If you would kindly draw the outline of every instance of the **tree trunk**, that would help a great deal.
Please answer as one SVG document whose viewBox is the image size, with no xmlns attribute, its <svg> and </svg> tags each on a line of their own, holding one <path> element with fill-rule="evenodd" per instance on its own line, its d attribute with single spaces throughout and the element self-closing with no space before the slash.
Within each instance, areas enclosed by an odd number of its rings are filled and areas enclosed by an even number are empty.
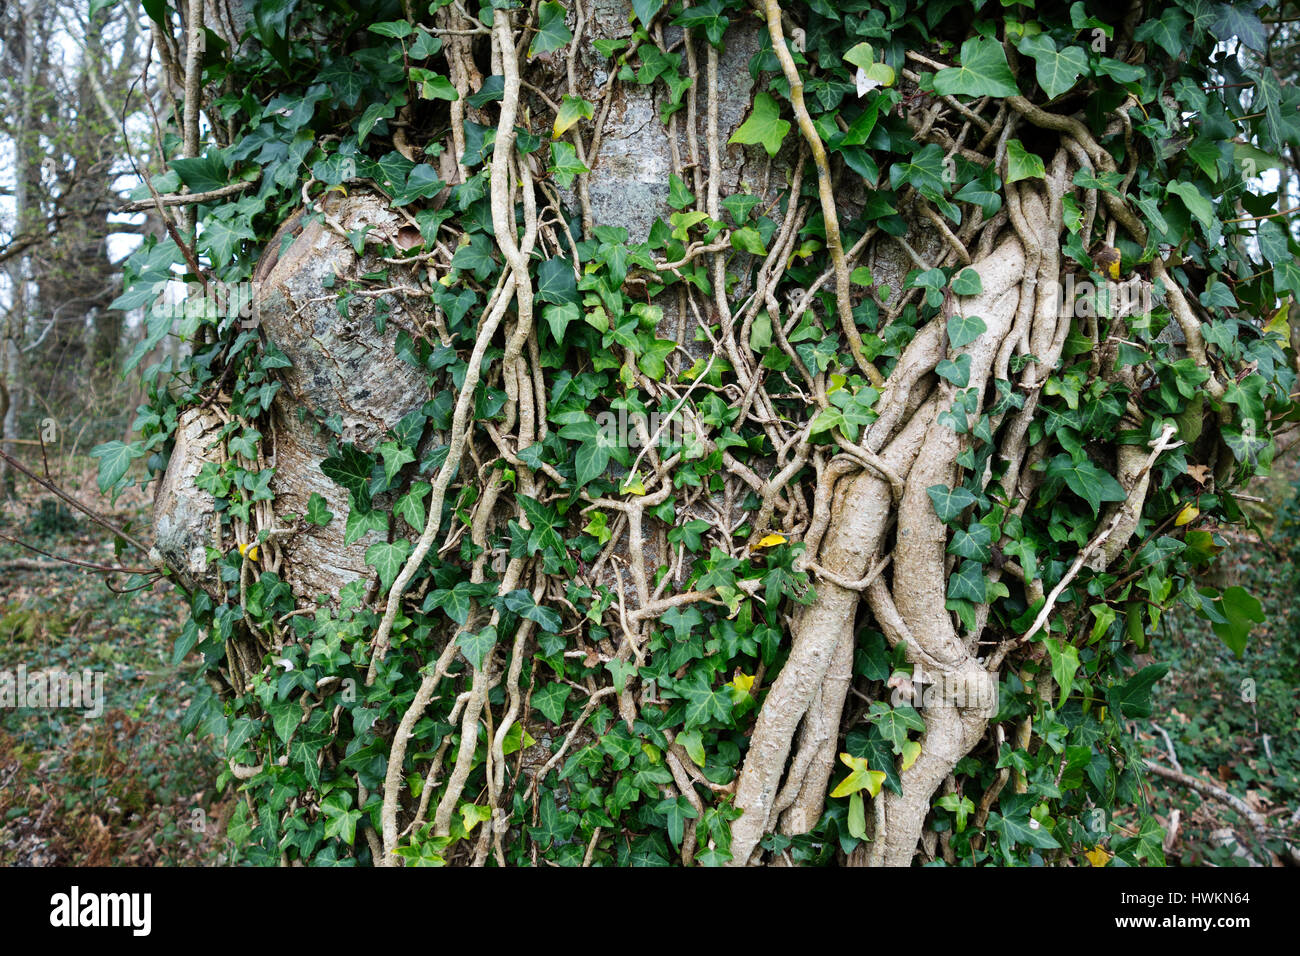
<svg viewBox="0 0 1300 956">
<path fill-rule="evenodd" d="M 273 371 L 278 386 L 256 455 L 226 451 L 220 439 L 247 424 L 217 402 L 183 416 L 154 515 L 157 557 L 219 603 L 238 603 L 258 573 L 284 580 L 300 613 L 322 596 L 334 611 L 361 584 L 374 615 L 364 671 L 368 688 L 403 677 L 403 703 L 386 730 L 391 743 L 384 782 L 369 806 L 382 819 L 368 837 L 376 862 L 394 863 L 427 820 L 443 839 L 477 786 L 487 795 L 489 813 L 465 857 L 481 863 L 513 839 L 511 787 L 531 801 L 554 763 L 583 750 L 588 716 L 606 699 L 633 740 L 655 735 L 674 701 L 696 702 L 684 676 L 692 664 L 654 662 L 729 621 L 780 620 L 780 646 L 724 708 L 712 683 L 702 705 L 728 709 L 756 704 L 733 780 L 707 780 L 691 755 L 708 720 L 672 726 L 653 749 L 662 754 L 664 813 L 694 808 L 682 832 L 684 861 L 706 848 L 729 851 L 733 866 L 780 859 L 779 839 L 812 832 L 825 817 L 846 733 L 872 719 L 854 701 L 881 704 L 897 682 L 865 679 L 857 663 L 866 632 L 878 630 L 911 668 L 924 735 L 895 741 L 899 786 L 875 793 L 867 815 L 870 841 L 852 862 L 910 866 L 940 788 L 985 738 L 1009 660 L 1043 623 L 1025 633 L 990 618 L 991 597 L 953 603 L 955 517 L 988 493 L 1016 522 L 1043 482 L 1041 433 L 1030 429 L 1072 331 L 1096 335 L 1062 309 L 1067 206 L 1088 216 L 1080 242 L 1099 256 L 1114 244 L 1117 224 L 1147 242 L 1126 206 L 1075 181 L 1115 171 L 1115 163 L 1079 122 L 1044 112 L 1022 96 L 969 110 L 925 94 L 909 79 L 897 112 L 920 142 L 1001 173 L 999 211 L 968 203 L 958 222 L 907 183 L 868 178 L 832 155 L 849 123 L 816 125 L 805 104 L 804 32 L 768 0 L 758 16 L 735 15 L 720 46 L 658 19 L 640 42 L 675 54 L 691 84 L 620 82 L 590 41 L 627 40 L 629 6 L 609 0 L 569 9 L 570 48 L 522 57 L 523 14 L 497 9 L 489 35 L 452 6 L 438 10 L 448 73 L 458 92 L 442 157 L 424 145 L 456 202 L 475 175 L 469 133 L 496 136 L 484 157 L 494 271 L 471 282 L 462 255 L 418 259 L 392 253 L 417 245 L 417 221 L 365 182 L 313 199 L 267 245 L 254 275 L 256 323 L 289 364 Z M 717 472 L 691 487 L 673 480 L 693 458 L 641 423 L 603 492 L 576 492 L 571 461 L 549 459 L 549 434 L 586 425 L 580 409 L 553 420 L 550 405 L 575 381 L 572 373 L 618 368 L 628 396 L 672 411 L 701 441 Z M 602 244 L 631 247 L 661 235 L 660 219 L 690 238 L 680 261 L 633 267 L 618 285 L 637 306 L 656 305 L 654 335 L 671 345 L 661 370 L 644 358 L 644 345 L 606 336 L 600 347 L 557 363 L 550 357 L 568 322 L 606 332 L 627 319 L 603 311 L 609 299 L 557 298 L 536 269 L 559 259 L 583 292 Z M 1119 477 L 1061 589 L 1083 566 L 1104 572 L 1130 543 L 1166 444 L 1126 445 L 1099 454 Z M 272 466 L 274 500 L 222 521 L 212 494 L 195 486 L 206 461 L 253 471 Z M 231 691 L 244 694 L 294 639 L 279 625 L 228 638 L 223 675 Z M 420 516 L 354 528 L 371 488 L 371 508 L 407 514 L 409 484 L 380 479 L 396 434 L 413 418 L 431 422 L 408 451 L 421 473 Z M 563 694 L 544 760 L 510 764 L 503 740 L 537 694 Z M 610 665 L 583 683 L 537 678 L 547 615 L 526 607 L 559 609 L 571 659 Z M 998 560 L 979 574 L 987 595 L 1014 589 L 1019 611 L 1041 606 L 1046 617 L 1060 590 L 1045 596 L 1042 572 Z M 558 502 L 572 508 L 558 526 L 572 537 L 588 520 L 610 532 L 579 561 L 532 546 L 549 529 L 538 508 Z M 523 136 L 570 146 L 585 171 L 559 189 L 548 181 L 546 153 L 516 150 Z M 413 616 L 449 602 L 457 569 L 474 597 L 417 638 Z M 778 151 L 749 134 L 778 90 L 787 133 Z M 451 733 L 417 760 L 408 739 L 436 704 Z M 1007 176 L 1007 140 L 1034 142 L 1041 176 Z M 553 132 L 546 101 L 594 105 L 590 122 Z M 1168 281 L 1187 354 L 1204 359 L 1198 321 Z M 846 394 L 871 396 L 870 416 L 815 428 Z M 440 289 L 478 289 L 475 315 L 463 330 Z M 893 189 L 904 231 L 867 214 L 878 193 Z M 737 197 L 772 218 L 765 238 L 722 200 Z M 701 796 L 740 811 L 720 842 Z M 398 153 L 420 123 L 416 111 L 401 112 L 389 134 Z M 786 592 L 762 582 L 789 544 L 793 560 Z M 1098 360 L 1093 380 L 1101 390 L 1135 384 Z M 382 273 L 384 286 L 339 303 L 336 291 Z M 701 520 L 708 546 L 687 550 L 680 544 L 683 526 Z M 945 269 L 940 307 L 916 278 Z M 255 566 L 209 555 L 262 548 Z M 732 220 L 726 233 L 689 233 L 693 222 Z M 1051 705 L 1055 688 L 1043 665 L 1034 692 Z M 471 101 L 490 71 L 501 95 Z M 410 773 L 428 781 L 420 799 L 403 794 Z M 411 342 L 425 341 L 447 359 L 423 361 Z M 324 506 L 330 522 L 285 519 Z M 832 360 L 822 364 L 809 341 L 831 342 Z M 608 588 L 609 600 L 588 614 L 587 595 Z M 426 403 L 444 389 L 450 400 L 430 416 Z M 491 632 L 482 655 L 463 640 Z M 723 558 L 754 576 L 726 578 Z M 663 274 L 691 277 L 655 293 Z M 815 262 L 796 281 L 785 281 L 800 260 Z M 1124 428 L 1146 427 L 1132 405 Z"/>
</svg>

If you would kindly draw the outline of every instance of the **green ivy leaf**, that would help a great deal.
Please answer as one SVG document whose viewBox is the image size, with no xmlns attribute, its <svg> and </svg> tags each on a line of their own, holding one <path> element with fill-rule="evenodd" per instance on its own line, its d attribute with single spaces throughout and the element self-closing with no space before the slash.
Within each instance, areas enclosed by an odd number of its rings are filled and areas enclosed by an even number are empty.
<svg viewBox="0 0 1300 956">
<path fill-rule="evenodd" d="M 1007 183 L 1012 183 L 1029 178 L 1036 178 L 1045 179 L 1045 170 L 1043 160 L 1037 155 L 1026 150 L 1019 140 L 1013 139 L 1007 142 L 1007 162 L 1008 166 Z"/>
<path fill-rule="evenodd" d="M 689 28 L 703 29 L 710 44 L 720 48 L 725 30 L 730 21 L 725 14 L 726 6 L 724 0 L 704 0 L 686 8 L 673 20 L 674 24 Z"/>
<path fill-rule="evenodd" d="M 1246 645 L 1248 636 L 1253 624 L 1265 622 L 1265 614 L 1259 601 L 1243 588 L 1239 586 L 1232 586 L 1223 591 L 1221 599 L 1221 608 L 1227 622 L 1212 622 L 1213 630 L 1238 658 L 1242 658 Z"/>
<path fill-rule="evenodd" d="M 1118 708 L 1124 716 L 1142 718 L 1151 716 L 1152 710 L 1151 691 L 1153 684 L 1169 671 L 1169 664 L 1160 663 L 1149 665 L 1141 670 L 1124 684 L 1111 690 L 1109 696 L 1113 707 Z"/>
<path fill-rule="evenodd" d="M 574 39 L 565 22 L 566 11 L 563 5 L 552 0 L 539 4 L 537 30 L 529 49 L 529 57 L 559 49 L 566 46 Z"/>
<path fill-rule="evenodd" d="M 936 513 L 942 522 L 947 523 L 956 519 L 968 507 L 976 503 L 976 499 L 973 493 L 962 487 L 951 489 L 943 485 L 939 484 L 927 488 L 927 493 L 931 499 Z"/>
<path fill-rule="evenodd" d="M 938 375 L 959 388 L 964 388 L 968 387 L 972 361 L 971 356 L 967 353 L 958 353 L 955 359 L 944 359 L 938 363 L 935 370 Z"/>
<path fill-rule="evenodd" d="M 902 754 L 909 730 L 925 731 L 925 722 L 914 708 L 908 705 L 893 707 L 882 701 L 873 702 L 865 719 L 876 726 L 884 738 L 889 741 L 895 754 Z"/>
<path fill-rule="evenodd" d="M 401 570 L 411 552 L 411 543 L 404 539 L 394 542 L 381 542 L 371 545 L 366 552 L 365 563 L 377 570 L 382 591 L 387 591 Z"/>
<path fill-rule="evenodd" d="M 531 704 L 553 724 L 560 725 L 563 721 L 564 707 L 572 691 L 570 685 L 554 682 L 546 685 L 533 693 Z"/>
<path fill-rule="evenodd" d="M 307 522 L 322 527 L 328 525 L 334 516 L 328 509 L 326 499 L 318 493 L 312 492 L 309 498 L 307 508 L 304 517 Z"/>
<path fill-rule="evenodd" d="M 566 258 L 558 256 L 544 260 L 537 268 L 537 297 L 543 301 L 557 304 L 570 303 L 576 304 L 579 300 L 577 282 L 574 276 L 572 262 Z"/>
<path fill-rule="evenodd" d="M 713 721 L 725 722 L 730 718 L 732 707 L 732 696 L 726 687 L 719 689 L 713 688 L 706 674 L 708 669 L 702 666 L 697 666 L 688 679 L 675 682 L 673 689 L 686 700 L 685 723 L 686 729 L 698 727 Z"/>
<path fill-rule="evenodd" d="M 949 345 L 955 349 L 961 348 L 977 340 L 988 329 L 982 318 L 972 315 L 955 314 L 948 319 L 947 326 Z"/>
<path fill-rule="evenodd" d="M 1167 184 L 1167 192 L 1177 195 L 1205 229 L 1210 230 L 1215 220 L 1214 208 L 1212 202 L 1202 194 L 1200 190 L 1192 183 L 1181 181 L 1175 181 Z"/>
<path fill-rule="evenodd" d="M 110 489 L 115 488 L 124 477 L 132 461 L 146 454 L 142 442 L 133 442 L 129 444 L 114 440 L 97 446 L 91 451 L 91 456 L 99 459 L 98 478 L 98 486 L 101 493 L 108 493 Z"/>
<path fill-rule="evenodd" d="M 675 847 L 680 848 L 684 835 L 685 820 L 698 818 L 698 813 L 685 795 L 679 795 L 675 797 L 668 797 L 661 800 L 655 806 L 656 811 L 665 815 L 670 839 Z"/>
<path fill-rule="evenodd" d="M 581 119 L 591 119 L 594 115 L 594 105 L 587 101 L 565 94 L 562 99 L 553 128 L 552 139 L 559 139 L 564 133 Z"/>
<path fill-rule="evenodd" d="M 963 296 L 972 296 L 980 294 L 983 290 L 981 277 L 977 270 L 970 268 L 965 268 L 951 280 L 951 288 L 956 295 Z"/>
<path fill-rule="evenodd" d="M 1059 51 L 1051 38 L 1041 33 L 1023 38 L 1018 45 L 1020 52 L 1032 57 L 1036 64 L 1036 77 L 1040 86 L 1050 99 L 1055 99 L 1071 89 L 1088 69 L 1088 57 L 1084 50 L 1075 46 L 1068 46 Z"/>
<path fill-rule="evenodd" d="M 489 624 L 479 632 L 461 632 L 457 639 L 457 643 L 466 659 L 477 670 L 482 671 L 486 661 L 496 644 L 498 636 L 495 626 Z"/>
<path fill-rule="evenodd" d="M 1062 454 L 1055 457 L 1047 466 L 1046 477 L 1063 480 L 1072 491 L 1088 503 L 1094 515 L 1098 515 L 1100 503 L 1104 501 L 1123 501 L 1126 497 L 1126 491 L 1112 475 L 1087 460 L 1076 461 L 1070 454 Z"/>
<path fill-rule="evenodd" d="M 745 145 L 762 144 L 769 156 L 775 156 L 779 151 L 783 140 L 792 125 L 787 121 L 780 118 L 780 109 L 775 99 L 769 93 L 761 92 L 756 95 L 751 115 L 731 136 L 727 143 Z"/>
<path fill-rule="evenodd" d="M 635 15 L 645 27 L 649 27 L 653 19 L 665 6 L 667 0 L 632 0 L 632 8 Z"/>
<path fill-rule="evenodd" d="M 966 600 L 978 605 L 987 601 L 987 580 L 983 572 L 983 566 L 979 561 L 966 560 L 961 562 L 958 570 L 949 577 L 947 596 L 949 600 Z"/>
<path fill-rule="evenodd" d="M 934 75 L 934 91 L 940 95 L 952 95 L 1004 97 L 1017 96 L 1019 92 L 1001 44 L 994 38 L 980 36 L 967 39 L 961 44 L 960 67 L 942 69 Z"/>
<path fill-rule="evenodd" d="M 1060 639 L 1048 637 L 1046 642 L 1051 661 L 1052 676 L 1060 689 L 1058 707 L 1064 704 L 1072 691 L 1074 677 L 1080 665 L 1078 648 L 1072 645 L 1064 644 Z"/>
</svg>

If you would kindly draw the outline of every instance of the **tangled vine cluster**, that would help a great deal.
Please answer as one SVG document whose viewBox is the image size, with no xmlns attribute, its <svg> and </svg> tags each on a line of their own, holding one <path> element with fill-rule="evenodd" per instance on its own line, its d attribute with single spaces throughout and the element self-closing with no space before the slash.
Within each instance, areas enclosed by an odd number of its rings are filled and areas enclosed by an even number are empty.
<svg viewBox="0 0 1300 956">
<path fill-rule="evenodd" d="M 1184 601 L 1240 646 L 1258 606 L 1240 588 L 1218 591 L 1197 578 L 1224 543 L 1215 528 L 1243 517 L 1234 488 L 1270 466 L 1275 434 L 1294 420 L 1295 358 L 1286 312 L 1300 282 L 1276 176 L 1277 154 L 1300 145 L 1296 91 L 1283 90 L 1265 52 L 1276 27 L 1239 7 L 1202 0 L 1127 5 L 630 0 L 404 4 L 253 0 L 248 15 L 188 3 L 182 44 L 162 4 L 153 27 L 183 135 L 158 142 L 171 167 L 138 200 L 168 224 L 131 259 L 121 308 L 143 307 L 178 265 L 204 286 L 182 318 L 155 307 L 137 361 L 171 330 L 193 343 L 181 365 L 155 364 L 136 442 L 101 446 L 101 485 L 120 489 L 137 457 L 161 474 L 159 542 L 180 499 L 208 502 L 207 539 L 164 557 L 192 600 L 175 658 L 201 651 L 201 677 L 185 727 L 221 739 L 242 801 L 229 832 L 253 863 L 610 864 L 1160 862 L 1160 828 L 1144 809 L 1141 763 L 1126 723 L 1150 712 L 1161 612 Z M 638 182 L 605 137 L 644 106 L 668 174 L 640 207 L 611 222 L 609 196 Z M 216 306 L 214 289 L 251 282 L 252 320 Z"/>
</svg>

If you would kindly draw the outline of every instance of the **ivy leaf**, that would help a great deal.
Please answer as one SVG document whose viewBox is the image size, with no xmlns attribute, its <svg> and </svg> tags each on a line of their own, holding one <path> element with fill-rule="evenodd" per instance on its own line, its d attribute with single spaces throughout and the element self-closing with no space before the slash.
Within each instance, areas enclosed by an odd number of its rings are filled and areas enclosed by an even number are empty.
<svg viewBox="0 0 1300 956">
<path fill-rule="evenodd" d="M 1109 696 L 1113 706 L 1119 709 L 1125 717 L 1149 717 L 1152 712 L 1151 690 L 1154 683 L 1168 672 L 1169 664 L 1150 664 L 1141 670 L 1124 684 L 1111 690 Z"/>
<path fill-rule="evenodd" d="M 632 0 L 632 8 L 634 13 L 644 26 L 649 27 L 653 19 L 665 6 L 667 0 Z"/>
<path fill-rule="evenodd" d="M 723 35 L 730 21 L 724 12 L 726 8 L 723 0 L 705 0 L 684 9 L 673 21 L 675 25 L 691 28 L 702 28 L 711 45 L 721 47 Z"/>
<path fill-rule="evenodd" d="M 415 453 L 410 447 L 395 441 L 387 441 L 379 445 L 378 450 L 383 459 L 383 468 L 386 481 L 391 486 L 394 477 L 404 465 L 415 461 Z"/>
<path fill-rule="evenodd" d="M 557 256 L 543 261 L 539 266 L 537 272 L 537 297 L 543 301 L 558 304 L 578 302 L 578 291 L 572 263 L 569 259 Z"/>
<path fill-rule="evenodd" d="M 312 492 L 309 498 L 306 512 L 303 518 L 309 523 L 323 527 L 329 524 L 335 515 L 328 510 L 326 499 L 318 493 Z"/>
<path fill-rule="evenodd" d="M 1045 179 L 1045 170 L 1043 160 L 1037 155 L 1026 150 L 1019 140 L 1014 139 L 1007 141 L 1007 159 L 1008 167 L 1007 184 L 1030 178 L 1036 178 Z"/>
<path fill-rule="evenodd" d="M 484 234 L 478 233 L 471 237 L 469 242 L 459 247 L 452 258 L 451 266 L 455 269 L 470 271 L 480 281 L 485 280 L 497 267 L 491 252 L 491 239 Z"/>
<path fill-rule="evenodd" d="M 543 311 L 543 316 L 547 323 L 556 342 L 559 343 L 563 342 L 565 332 L 569 324 L 581 318 L 581 311 L 576 304 L 567 302 L 559 305 L 547 305 Z"/>
<path fill-rule="evenodd" d="M 943 196 L 945 189 L 945 171 L 943 150 L 936 144 L 931 143 L 905 160 L 893 164 L 890 169 L 890 184 L 892 189 L 897 190 L 904 184 L 910 184 L 926 197 L 932 199 Z"/>
<path fill-rule="evenodd" d="M 667 203 L 679 212 L 694 204 L 696 198 L 683 180 L 674 173 L 670 173 L 669 182 L 669 193 Z"/>
<path fill-rule="evenodd" d="M 760 197 L 747 193 L 737 193 L 722 199 L 722 205 L 731 215 L 736 224 L 741 225 L 745 223 L 753 210 L 760 202 Z"/>
<path fill-rule="evenodd" d="M 388 516 L 384 511 L 361 506 L 354 496 L 349 495 L 350 508 L 345 525 L 344 545 L 349 546 L 372 532 L 386 535 L 389 527 Z"/>
<path fill-rule="evenodd" d="M 684 835 L 684 824 L 686 819 L 694 819 L 698 817 L 698 813 L 684 794 L 679 796 L 665 798 L 655 805 L 655 810 L 666 817 L 669 836 L 674 846 L 680 848 Z"/>
<path fill-rule="evenodd" d="M 99 458 L 98 479 L 98 486 L 101 493 L 106 493 L 117 485 L 124 477 L 132 461 L 144 455 L 143 443 L 135 442 L 128 444 L 115 440 L 96 446 L 91 453 L 92 457 Z"/>
<path fill-rule="evenodd" d="M 721 689 L 714 689 L 706 675 L 708 669 L 701 666 L 694 670 L 689 679 L 676 682 L 673 689 L 686 700 L 685 717 L 685 725 L 686 729 L 702 726 L 713 720 L 724 722 L 730 718 L 732 706 L 732 696 L 726 686 Z"/>
<path fill-rule="evenodd" d="M 872 723 L 878 728 L 882 735 L 892 745 L 894 754 L 902 754 L 907 738 L 908 730 L 925 731 L 925 722 L 914 708 L 908 705 L 893 707 L 881 701 L 875 701 L 871 706 L 866 718 L 868 722 Z"/>
<path fill-rule="evenodd" d="M 966 529 L 956 529 L 947 548 L 948 553 L 981 562 L 988 562 L 991 557 L 992 531 L 986 524 L 974 522 Z"/>
<path fill-rule="evenodd" d="M 666 370 L 666 359 L 676 348 L 678 343 L 674 340 L 654 339 L 644 349 L 641 355 L 637 359 L 637 365 L 645 374 L 653 380 L 658 381 L 662 379 Z"/>
<path fill-rule="evenodd" d="M 1004 97 L 1017 96 L 1019 92 L 1001 44 L 995 39 L 987 37 L 972 37 L 963 42 L 960 57 L 960 67 L 942 69 L 936 73 L 934 79 L 934 91 L 940 95 L 952 95 Z"/>
<path fill-rule="evenodd" d="M 559 633 L 562 621 L 560 615 L 552 608 L 537 604 L 531 593 L 525 589 L 517 589 L 505 595 L 504 604 L 507 609 L 525 619 L 535 622 L 547 633 Z"/>
<path fill-rule="evenodd" d="M 245 240 L 252 240 L 257 237 L 246 219 L 228 220 L 210 217 L 204 221 L 203 228 L 198 240 L 198 248 L 210 256 L 214 265 L 223 265 L 231 260 L 240 243 Z"/>
<path fill-rule="evenodd" d="M 853 756 L 847 753 L 840 753 L 839 758 L 851 770 L 850 774 L 831 791 L 830 796 L 837 798 L 846 796 L 866 790 L 872 798 L 877 797 L 886 778 L 886 773 L 869 769 L 867 758 Z"/>
<path fill-rule="evenodd" d="M 565 94 L 562 99 L 553 128 L 552 138 L 558 140 L 564 133 L 581 119 L 591 119 L 594 115 L 594 106 L 590 102 Z"/>
<path fill-rule="evenodd" d="M 611 453 L 606 444 L 598 438 L 587 441 L 580 445 L 575 456 L 576 481 L 579 487 L 583 486 L 603 474 L 608 466 Z"/>
<path fill-rule="evenodd" d="M 1177 59 L 1183 51 L 1184 37 L 1188 35 L 1188 17 L 1177 7 L 1172 5 L 1166 8 L 1159 19 L 1148 19 L 1135 30 L 1134 39 L 1138 42 L 1152 41 L 1161 47 L 1172 57 Z"/>
<path fill-rule="evenodd" d="M 1058 52 L 1055 44 L 1049 36 L 1041 33 L 1023 38 L 1018 45 L 1020 52 L 1034 58 L 1036 65 L 1036 77 L 1040 86 L 1050 99 L 1054 99 L 1071 89 L 1077 83 L 1078 79 L 1088 68 L 1088 58 L 1084 50 L 1075 46 L 1068 46 Z"/>
<path fill-rule="evenodd" d="M 927 488 L 927 492 L 931 499 L 937 514 L 941 521 L 948 523 L 957 518 L 968 507 L 976 503 L 976 498 L 974 494 L 963 487 L 951 489 L 943 485 L 939 484 Z"/>
<path fill-rule="evenodd" d="M 963 347 L 973 342 L 988 329 L 982 318 L 972 315 L 955 314 L 948 319 L 947 329 L 950 346 L 955 349 Z"/>
<path fill-rule="evenodd" d="M 697 552 L 701 545 L 701 535 L 713 527 L 711 523 L 702 519 L 693 519 L 683 525 L 672 529 L 668 533 L 668 539 L 672 544 L 682 543 L 690 552 Z"/>
<path fill-rule="evenodd" d="M 549 0 L 540 4 L 538 10 L 538 27 L 528 53 L 529 57 L 559 49 L 569 44 L 574 37 L 565 24 L 566 11 L 562 4 Z"/>
<path fill-rule="evenodd" d="M 408 20 L 396 20 L 394 21 L 377 22 L 369 25 L 368 30 L 379 35 L 398 39 L 410 36 L 416 30 Z"/>
<path fill-rule="evenodd" d="M 952 279 L 951 286 L 954 294 L 961 296 L 971 296 L 980 294 L 983 290 L 981 278 L 977 270 L 970 268 L 965 268 Z"/>
<path fill-rule="evenodd" d="M 351 443 L 346 443 L 342 447 L 338 456 L 324 459 L 320 465 L 321 471 L 332 480 L 352 493 L 359 501 L 369 502 L 368 490 L 369 480 L 375 464 L 374 460 Z"/>
<path fill-rule="evenodd" d="M 401 570 L 411 552 L 411 543 L 403 538 L 395 542 L 381 542 L 371 545 L 366 552 L 365 563 L 377 570 L 382 591 L 386 592 Z"/>
<path fill-rule="evenodd" d="M 421 481 L 413 484 L 407 493 L 401 496 L 394 506 L 394 513 L 401 517 L 416 533 L 422 533 L 425 527 L 426 513 L 424 500 L 431 490 L 431 484 Z"/>
<path fill-rule="evenodd" d="M 938 363 L 935 370 L 937 374 L 959 388 L 964 388 L 968 386 L 972 362 L 971 356 L 964 352 L 958 354 L 955 359 L 944 359 Z"/>
<path fill-rule="evenodd" d="M 1021 845 L 1043 849 L 1058 848 L 1060 845 L 1050 831 L 1033 820 L 1026 814 L 1023 819 L 995 812 L 990 815 L 986 828 L 998 834 L 1011 846 Z"/>
<path fill-rule="evenodd" d="M 1211 228 L 1215 218 L 1213 205 L 1210 200 L 1206 198 L 1194 184 L 1182 181 L 1174 181 L 1167 184 L 1167 192 L 1177 195 L 1188 209 L 1207 231 Z"/>
<path fill-rule="evenodd" d="M 449 78 L 430 69 L 414 67 L 409 70 L 409 76 L 412 81 L 418 84 L 419 94 L 422 99 L 438 99 L 450 102 L 456 101 L 459 97 L 459 92 Z"/>
<path fill-rule="evenodd" d="M 987 581 L 983 572 L 983 566 L 979 561 L 966 560 L 961 563 L 959 570 L 949 577 L 947 594 L 948 600 L 966 600 L 978 605 L 987 601 Z"/>
<path fill-rule="evenodd" d="M 784 138 L 789 131 L 791 124 L 787 121 L 780 118 L 780 109 L 773 96 L 761 91 L 756 95 L 752 114 L 731 136 L 727 143 L 749 145 L 761 143 L 769 155 L 774 157 L 779 151 Z"/>
<path fill-rule="evenodd" d="M 763 256 L 767 255 L 767 251 L 761 236 L 756 228 L 751 226 L 735 230 L 731 235 L 731 245 L 737 250 L 750 253 L 754 255 Z"/>
<path fill-rule="evenodd" d="M 422 610 L 427 611 L 437 608 L 442 610 L 453 621 L 462 626 L 467 622 L 471 607 L 474 586 L 463 580 L 450 589 L 438 589 L 430 593 L 423 603 Z"/>
<path fill-rule="evenodd" d="M 1072 491 L 1087 502 L 1096 517 L 1101 501 L 1123 501 L 1126 497 L 1126 491 L 1112 475 L 1087 460 L 1077 461 L 1069 454 L 1062 454 L 1055 457 L 1047 466 L 1046 477 L 1063 480 Z"/>
<path fill-rule="evenodd" d="M 494 625 L 489 624 L 479 632 L 461 632 L 457 639 L 457 643 L 466 659 L 477 670 L 483 671 L 485 662 L 495 646 L 498 635 Z"/>
<path fill-rule="evenodd" d="M 557 682 L 548 684 L 533 693 L 532 700 L 532 705 L 552 723 L 558 725 L 562 724 L 565 704 L 573 690 L 569 685 Z"/>
<path fill-rule="evenodd" d="M 1072 689 L 1074 676 L 1077 672 L 1080 665 L 1078 648 L 1073 645 L 1069 645 L 1056 638 L 1048 638 L 1046 642 L 1051 661 L 1052 675 L 1060 689 L 1059 703 L 1063 704 L 1068 698 Z"/>
<path fill-rule="evenodd" d="M 1231 586 L 1223 592 L 1221 602 L 1223 612 L 1227 619 L 1226 622 L 1212 622 L 1213 630 L 1239 659 L 1243 655 L 1252 623 L 1263 623 L 1265 619 L 1263 608 L 1259 601 L 1243 588 L 1239 586 Z"/>
</svg>

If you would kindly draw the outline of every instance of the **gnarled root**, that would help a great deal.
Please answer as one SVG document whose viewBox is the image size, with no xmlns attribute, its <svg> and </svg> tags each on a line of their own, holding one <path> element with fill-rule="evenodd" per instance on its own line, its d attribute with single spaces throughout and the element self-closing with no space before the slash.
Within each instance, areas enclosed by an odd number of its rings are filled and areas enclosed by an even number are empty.
<svg viewBox="0 0 1300 956">
<path fill-rule="evenodd" d="M 833 504 L 829 528 L 814 559 L 836 579 L 818 579 L 816 600 L 796 618 L 792 651 L 760 711 L 737 789 L 736 805 L 745 812 L 732 826 L 733 866 L 749 863 L 763 835 L 778 824 L 784 833 L 805 832 L 820 816 L 838 738 L 838 726 L 851 675 L 854 624 L 862 588 L 882 597 L 872 608 L 891 643 L 905 642 L 913 662 L 956 692 L 926 711 L 927 728 L 921 757 L 905 772 L 903 795 L 882 795 L 886 832 L 878 836 L 877 862 L 906 865 L 919 836 L 932 792 L 982 735 L 989 714 L 991 679 L 961 643 L 944 605 L 946 528 L 935 513 L 926 489 L 936 484 L 954 485 L 962 438 L 936 416 L 951 406 L 956 388 L 942 381 L 928 399 L 918 402 L 931 388 L 931 371 L 944 354 L 946 315 L 919 333 L 905 352 L 879 403 L 880 415 L 863 444 L 869 453 L 890 439 L 879 456 L 881 468 L 867 468 L 847 482 L 843 494 L 818 493 Z M 1019 239 L 1009 237 L 973 267 L 980 274 L 983 292 L 955 303 L 960 315 L 979 315 L 987 327 L 978 340 L 950 353 L 971 356 L 970 386 L 982 394 L 999 351 L 1017 318 L 1027 257 Z M 893 553 L 896 609 L 883 582 L 867 575 L 882 553 L 896 508 L 898 527 Z M 786 775 L 796 729 L 801 744 Z M 905 482 L 901 502 L 889 477 Z M 898 426 L 909 406 L 916 410 Z"/>
</svg>

